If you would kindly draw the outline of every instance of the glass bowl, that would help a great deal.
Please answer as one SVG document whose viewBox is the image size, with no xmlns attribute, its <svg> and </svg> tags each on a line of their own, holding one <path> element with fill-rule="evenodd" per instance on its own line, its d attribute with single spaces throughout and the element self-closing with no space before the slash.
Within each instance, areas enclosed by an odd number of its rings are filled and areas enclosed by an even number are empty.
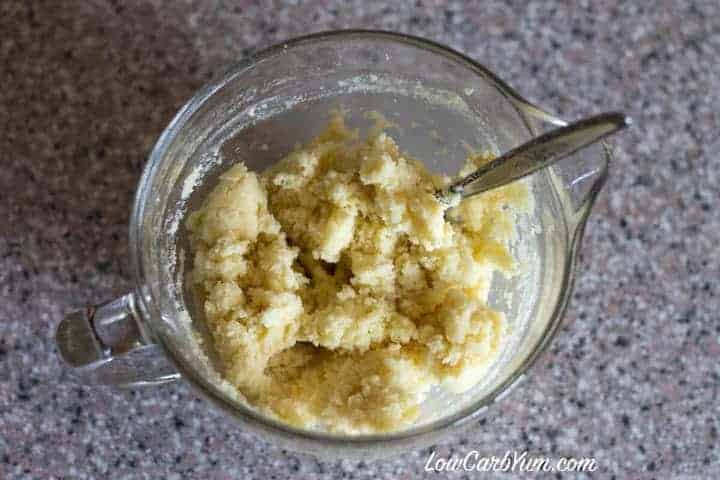
<svg viewBox="0 0 720 480">
<path fill-rule="evenodd" d="M 512 329 L 511 342 L 488 379 L 463 395 L 435 394 L 423 405 L 422 419 L 405 430 L 384 434 L 342 435 L 295 428 L 260 414 L 239 399 L 218 374 L 211 350 L 204 347 L 201 317 L 184 279 L 190 260 L 183 220 L 213 186 L 219 173 L 240 160 L 259 172 L 320 131 L 332 111 L 343 108 L 348 124 L 366 130 L 371 124 L 367 111 L 379 112 L 400 127 L 391 131 L 401 148 L 439 174 L 456 175 L 471 149 L 504 152 L 562 121 L 525 100 L 489 70 L 456 51 L 427 40 L 389 32 L 351 30 L 314 34 L 279 44 L 250 57 L 201 89 L 178 113 L 156 143 L 140 181 L 129 229 L 134 291 L 114 300 L 67 315 L 58 328 L 57 342 L 61 355 L 81 381 L 98 384 L 151 385 L 181 379 L 241 427 L 287 448 L 331 457 L 374 458 L 428 445 L 487 414 L 489 407 L 519 383 L 555 334 L 570 296 L 575 259 L 589 211 L 606 178 L 610 155 L 604 144 L 594 145 L 529 178 L 536 206 L 514 248 L 527 268 L 521 278 L 494 278 L 489 302 L 506 313 Z"/>
</svg>

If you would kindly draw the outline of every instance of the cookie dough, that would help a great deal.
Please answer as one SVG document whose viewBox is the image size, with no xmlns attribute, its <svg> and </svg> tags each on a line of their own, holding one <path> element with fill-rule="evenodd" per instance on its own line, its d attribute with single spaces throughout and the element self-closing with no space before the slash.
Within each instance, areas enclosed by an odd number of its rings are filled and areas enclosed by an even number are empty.
<svg viewBox="0 0 720 480">
<path fill-rule="evenodd" d="M 529 206 L 528 186 L 520 182 L 463 201 L 454 214 L 462 222 L 448 222 L 432 191 L 451 180 L 430 174 L 421 163 L 403 154 L 389 134 L 377 129 L 363 140 L 336 115 L 324 132 L 258 176 L 239 163 L 224 173 L 199 210 L 189 215 L 188 224 L 194 256 L 191 277 L 203 302 L 205 319 L 226 378 L 255 407 L 294 426 L 345 433 L 365 433 L 398 430 L 418 419 L 420 405 L 433 386 L 456 392 L 466 391 L 484 377 L 501 352 L 509 333 L 504 314 L 487 307 L 488 292 L 494 271 L 511 275 L 516 266 L 508 246 L 515 236 L 515 215 Z M 492 157 L 486 154 L 471 156 L 466 167 L 467 173 Z"/>
</svg>

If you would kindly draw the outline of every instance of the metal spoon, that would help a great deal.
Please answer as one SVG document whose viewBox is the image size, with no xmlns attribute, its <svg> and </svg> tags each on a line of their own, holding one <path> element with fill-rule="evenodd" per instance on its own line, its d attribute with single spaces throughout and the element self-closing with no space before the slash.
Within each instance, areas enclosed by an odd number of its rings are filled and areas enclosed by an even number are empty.
<svg viewBox="0 0 720 480">
<path fill-rule="evenodd" d="M 484 165 L 472 173 L 435 192 L 437 199 L 448 208 L 455 206 L 463 199 L 510 183 L 550 165 L 589 145 L 625 128 L 632 124 L 631 119 L 623 113 L 615 112 L 608 112 L 584 119 L 550 131 L 517 147 Z"/>
</svg>

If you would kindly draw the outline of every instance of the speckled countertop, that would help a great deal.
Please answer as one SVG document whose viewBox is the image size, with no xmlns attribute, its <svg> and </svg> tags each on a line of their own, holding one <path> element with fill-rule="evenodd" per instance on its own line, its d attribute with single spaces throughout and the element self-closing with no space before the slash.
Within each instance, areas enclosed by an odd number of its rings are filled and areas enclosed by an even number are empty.
<svg viewBox="0 0 720 480">
<path fill-rule="evenodd" d="M 181 383 L 150 389 L 124 391 L 75 385 L 55 355 L 54 328 L 66 311 L 123 293 L 130 288 L 126 233 L 132 195 L 151 145 L 174 113 L 210 75 L 249 52 L 285 38 L 313 31 L 353 26 L 410 32 L 444 42 L 480 60 L 537 103 L 569 119 L 615 107 L 632 112 L 637 126 L 617 140 L 612 176 L 591 217 L 581 257 L 575 293 L 562 331 L 529 380 L 475 427 L 432 448 L 443 456 L 476 448 L 489 455 L 502 455 L 508 448 L 549 456 L 595 456 L 600 467 L 599 478 L 718 478 L 720 474 L 720 218 L 717 207 L 720 197 L 720 5 L 715 1 L 628 2 L 613 0 L 570 2 L 453 2 L 447 1 L 373 2 L 188 2 L 162 1 L 0 2 L 0 432 L 0 478 L 288 478 L 440 478 L 422 469 L 430 449 L 379 462 L 322 462 L 261 443 L 210 410 Z"/>
</svg>

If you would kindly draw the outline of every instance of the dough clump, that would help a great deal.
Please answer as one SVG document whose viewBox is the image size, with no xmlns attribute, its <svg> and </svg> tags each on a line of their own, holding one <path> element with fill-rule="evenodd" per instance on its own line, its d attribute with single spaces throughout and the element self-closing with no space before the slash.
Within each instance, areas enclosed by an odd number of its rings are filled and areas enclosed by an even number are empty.
<svg viewBox="0 0 720 480">
<path fill-rule="evenodd" d="M 341 116 L 335 116 L 324 132 L 258 176 L 239 163 L 222 174 L 216 187 L 188 220 L 194 257 L 191 277 L 203 305 L 206 322 L 225 377 L 255 407 L 294 426 L 346 433 L 391 432 L 408 426 L 419 417 L 420 405 L 434 386 L 461 393 L 481 381 L 501 353 L 509 332 L 503 314 L 486 306 L 493 272 L 511 275 L 517 267 L 508 247 L 515 236 L 515 215 L 529 207 L 528 187 L 521 181 L 463 201 L 453 214 L 462 222 L 445 221 L 444 209 L 432 193 L 451 179 L 431 175 L 421 163 L 403 154 L 390 136 L 376 128 L 365 140 L 346 127 Z M 464 174 L 492 158 L 488 154 L 469 158 Z"/>
</svg>

